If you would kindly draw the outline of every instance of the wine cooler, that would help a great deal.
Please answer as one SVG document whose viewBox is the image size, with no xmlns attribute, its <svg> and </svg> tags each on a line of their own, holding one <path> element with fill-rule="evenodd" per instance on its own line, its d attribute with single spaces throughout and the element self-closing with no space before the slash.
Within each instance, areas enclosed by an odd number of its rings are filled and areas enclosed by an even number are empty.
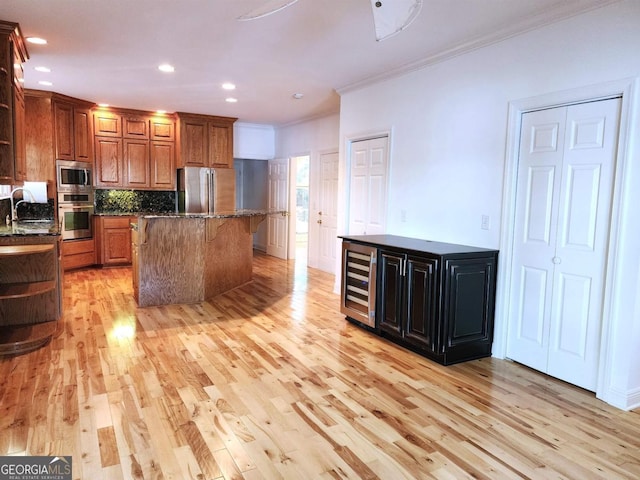
<svg viewBox="0 0 640 480">
<path fill-rule="evenodd" d="M 374 247 L 343 241 L 342 246 L 342 277 L 341 300 L 341 312 L 351 319 L 373 328 L 377 328 L 375 315 L 376 295 L 376 273 L 377 249 Z"/>
</svg>

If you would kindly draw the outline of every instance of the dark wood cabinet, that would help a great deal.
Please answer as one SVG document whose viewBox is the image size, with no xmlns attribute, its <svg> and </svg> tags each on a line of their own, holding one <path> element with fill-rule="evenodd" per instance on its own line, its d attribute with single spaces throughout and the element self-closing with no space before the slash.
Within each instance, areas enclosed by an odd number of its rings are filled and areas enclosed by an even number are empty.
<svg viewBox="0 0 640 480">
<path fill-rule="evenodd" d="M 437 258 L 421 257 L 395 252 L 381 250 L 379 254 L 381 267 L 380 286 L 380 328 L 382 332 L 399 338 L 415 347 L 432 351 L 436 349 L 435 338 L 437 330 L 436 305 L 439 292 L 436 287 L 438 266 L 439 262 Z"/>
<path fill-rule="evenodd" d="M 134 217 L 126 216 L 96 216 L 94 225 L 97 256 L 97 264 L 105 266 L 128 265 L 132 263 L 131 226 L 131 222 Z"/>
<path fill-rule="evenodd" d="M 178 152 L 177 163 L 179 167 L 186 166 L 215 167 L 220 168 L 233 168 L 233 125 L 236 119 L 234 118 L 178 113 L 178 138 L 177 142 Z"/>
<path fill-rule="evenodd" d="M 493 335 L 497 260 L 498 252 L 494 250 L 413 239 L 388 235 L 341 237 L 351 243 L 358 242 L 378 248 L 378 267 L 375 332 L 393 341 L 445 365 L 490 355 Z"/>
</svg>

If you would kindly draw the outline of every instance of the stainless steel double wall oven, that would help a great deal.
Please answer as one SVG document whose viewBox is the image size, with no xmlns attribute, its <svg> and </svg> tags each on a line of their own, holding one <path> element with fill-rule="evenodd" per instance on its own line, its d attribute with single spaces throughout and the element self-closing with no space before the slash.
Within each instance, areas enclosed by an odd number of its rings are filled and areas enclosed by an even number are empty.
<svg viewBox="0 0 640 480">
<path fill-rule="evenodd" d="M 94 211 L 94 201 L 92 181 L 92 167 L 91 163 L 73 161 L 57 160 L 56 164 L 57 170 L 58 216 L 62 238 L 66 240 L 92 238 L 92 218 Z"/>
</svg>

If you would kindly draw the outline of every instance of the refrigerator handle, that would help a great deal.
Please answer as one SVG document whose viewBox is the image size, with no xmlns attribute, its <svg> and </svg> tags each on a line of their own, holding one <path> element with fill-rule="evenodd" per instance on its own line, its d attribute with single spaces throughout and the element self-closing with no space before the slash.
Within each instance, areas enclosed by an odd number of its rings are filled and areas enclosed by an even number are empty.
<svg viewBox="0 0 640 480">
<path fill-rule="evenodd" d="M 214 212 L 214 172 L 211 170 L 207 170 L 208 180 L 208 213 L 210 214 Z"/>
</svg>

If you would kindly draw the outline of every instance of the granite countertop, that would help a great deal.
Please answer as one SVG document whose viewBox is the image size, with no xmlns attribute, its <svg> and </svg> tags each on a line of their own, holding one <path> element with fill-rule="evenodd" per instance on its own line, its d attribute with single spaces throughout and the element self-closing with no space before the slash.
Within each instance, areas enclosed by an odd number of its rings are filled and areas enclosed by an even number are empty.
<svg viewBox="0 0 640 480">
<path fill-rule="evenodd" d="M 18 221 L 9 226 L 3 225 L 0 226 L 0 236 L 6 237 L 7 236 L 26 236 L 49 235 L 60 235 L 59 227 L 54 220 L 24 220 L 22 221 Z"/>
</svg>

